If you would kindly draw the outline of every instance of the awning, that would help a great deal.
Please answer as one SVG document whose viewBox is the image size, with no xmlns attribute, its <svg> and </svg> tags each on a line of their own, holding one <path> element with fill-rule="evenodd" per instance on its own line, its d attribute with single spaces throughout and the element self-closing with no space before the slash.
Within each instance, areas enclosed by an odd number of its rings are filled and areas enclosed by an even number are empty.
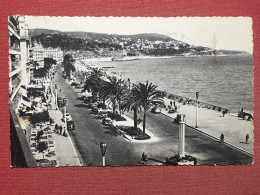
<svg viewBox="0 0 260 195">
<path fill-rule="evenodd" d="M 31 102 L 28 102 L 24 100 L 21 100 L 21 103 L 28 107 L 31 107 L 32 103 L 31 105 Z"/>
<path fill-rule="evenodd" d="M 37 97 L 38 98 L 34 98 L 33 101 L 38 102 L 42 101 L 41 100 L 41 98 Z"/>
<path fill-rule="evenodd" d="M 27 94 L 27 93 L 26 89 L 25 89 L 21 87 L 20 86 L 19 92 L 22 96 L 27 97 L 28 97 Z"/>
</svg>

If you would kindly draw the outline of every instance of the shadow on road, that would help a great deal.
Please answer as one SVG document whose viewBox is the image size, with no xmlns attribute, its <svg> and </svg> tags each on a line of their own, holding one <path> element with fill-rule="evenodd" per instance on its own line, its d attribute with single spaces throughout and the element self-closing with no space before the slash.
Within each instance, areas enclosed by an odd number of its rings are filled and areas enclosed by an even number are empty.
<svg viewBox="0 0 260 195">
<path fill-rule="evenodd" d="M 115 137 L 120 136 L 122 135 L 118 132 L 112 127 L 108 126 L 104 126 L 105 134 L 110 135 L 111 137 Z"/>
<path fill-rule="evenodd" d="M 82 104 L 77 104 L 73 106 L 76 107 L 80 107 L 85 108 L 89 108 L 88 105 Z"/>
<path fill-rule="evenodd" d="M 77 97 L 76 100 L 82 100 L 82 98 L 81 97 Z"/>
<path fill-rule="evenodd" d="M 166 162 L 152 158 L 149 157 L 148 160 L 155 161 L 156 162 L 165 164 Z"/>
</svg>

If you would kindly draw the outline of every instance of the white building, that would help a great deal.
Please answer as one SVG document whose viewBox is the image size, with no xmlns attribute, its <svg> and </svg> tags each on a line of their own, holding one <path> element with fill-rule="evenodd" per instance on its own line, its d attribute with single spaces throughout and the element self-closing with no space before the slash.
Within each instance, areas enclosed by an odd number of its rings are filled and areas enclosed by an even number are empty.
<svg viewBox="0 0 260 195">
<path fill-rule="evenodd" d="M 27 64 L 29 57 L 29 43 L 28 28 L 26 24 L 25 23 L 25 17 L 23 16 L 9 16 L 8 19 L 9 44 L 9 89 L 10 99 L 15 105 L 20 101 L 21 97 L 21 86 L 23 85 L 25 86 L 29 84 L 30 80 L 30 68 Z"/>
<path fill-rule="evenodd" d="M 63 59 L 63 51 L 59 48 L 44 48 L 41 46 L 35 46 L 37 47 L 30 48 L 30 55 L 33 60 L 38 61 L 43 61 L 45 57 L 46 58 L 52 58 L 57 61 L 62 61 Z"/>
</svg>

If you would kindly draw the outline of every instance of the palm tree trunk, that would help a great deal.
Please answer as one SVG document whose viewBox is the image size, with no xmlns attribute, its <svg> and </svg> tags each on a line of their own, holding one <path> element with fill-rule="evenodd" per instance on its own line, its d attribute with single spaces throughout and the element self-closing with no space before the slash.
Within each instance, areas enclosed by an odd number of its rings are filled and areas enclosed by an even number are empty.
<svg viewBox="0 0 260 195">
<path fill-rule="evenodd" d="M 146 108 L 144 111 L 143 124 L 143 138 L 145 136 L 145 132 L 146 118 Z"/>
<path fill-rule="evenodd" d="M 119 99 L 118 104 L 120 116 L 122 115 L 121 106 L 121 101 Z"/>
<path fill-rule="evenodd" d="M 135 108 L 133 109 L 134 113 L 134 129 L 137 129 L 137 108 Z"/>
</svg>

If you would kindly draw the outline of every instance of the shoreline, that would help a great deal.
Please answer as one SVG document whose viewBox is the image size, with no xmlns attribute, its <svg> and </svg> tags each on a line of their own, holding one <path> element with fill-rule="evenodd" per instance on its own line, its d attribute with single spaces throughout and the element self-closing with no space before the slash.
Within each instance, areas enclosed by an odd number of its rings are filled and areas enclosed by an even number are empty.
<svg viewBox="0 0 260 195">
<path fill-rule="evenodd" d="M 252 54 L 221 54 L 217 55 L 192 55 L 174 56 L 150 56 L 152 55 L 144 56 L 126 56 L 122 58 L 126 58 L 126 60 L 117 60 L 119 61 L 118 62 L 127 61 L 137 61 L 136 59 L 138 58 L 139 60 L 144 59 L 162 59 L 179 58 L 187 58 L 204 57 L 219 57 L 236 56 L 243 56 L 247 55 L 252 56 Z M 103 62 L 112 61 L 112 58 L 114 57 L 102 57 L 98 58 L 93 58 L 79 59 L 75 59 L 77 60 L 87 62 L 96 62 L 94 61 Z M 117 62 L 117 61 L 113 61 L 116 62 Z"/>
<path fill-rule="evenodd" d="M 110 67 L 106 68 L 107 67 L 102 67 L 102 64 L 100 63 L 96 64 L 92 64 L 92 60 L 90 59 L 86 60 L 76 60 L 79 61 L 81 65 L 79 66 L 84 67 L 90 66 L 88 67 L 93 68 L 98 68 L 102 69 L 105 73 L 106 76 L 114 76 L 120 79 L 121 78 L 122 78 L 120 74 L 116 72 L 112 71 L 114 67 Z M 206 107 L 210 109 L 215 108 L 212 110 L 219 111 L 219 108 L 222 112 L 224 108 L 224 110 L 228 110 L 229 113 L 237 113 L 237 110 L 239 109 L 234 110 L 234 107 L 232 110 L 230 107 L 218 104 L 210 103 L 206 101 L 203 101 L 199 100 L 200 103 L 205 107 Z M 168 90 L 158 89 L 159 91 L 164 92 L 169 96 L 169 95 L 172 96 L 186 100 L 191 100 L 194 101 L 192 102 L 197 101 L 193 99 L 195 98 L 190 98 L 189 96 L 181 95 L 173 93 Z M 142 56 L 143 58 L 141 59 L 154 59 L 158 58 L 159 59 L 164 59 L 162 58 L 169 59 L 174 57 L 172 56 L 162 56 L 158 57 L 154 56 Z M 254 110 L 249 109 L 246 109 L 246 111 L 253 115 L 254 114 Z M 197 56 L 173 56 L 176 57 L 178 57 L 193 58 Z M 231 56 L 235 56 L 233 55 L 218 55 L 217 57 Z M 102 58 L 98 59 L 98 62 L 105 62 Z M 215 57 L 213 56 L 198 56 L 201 57 Z M 107 60 L 105 61 L 108 61 L 108 57 Z M 112 62 L 110 59 L 109 61 Z M 126 81 L 124 78 L 123 81 L 124 79 L 126 83 Z M 135 58 L 134 56 L 133 59 Z M 120 62 L 122 61 L 117 61 Z"/>
</svg>

